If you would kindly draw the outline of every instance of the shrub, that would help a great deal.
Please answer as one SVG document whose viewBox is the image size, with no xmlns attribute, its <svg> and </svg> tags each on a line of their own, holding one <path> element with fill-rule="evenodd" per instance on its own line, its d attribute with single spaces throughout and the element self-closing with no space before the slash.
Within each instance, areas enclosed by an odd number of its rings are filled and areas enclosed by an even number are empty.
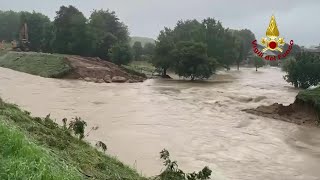
<svg viewBox="0 0 320 180">
<path fill-rule="evenodd" d="M 86 127 L 87 125 L 87 123 L 79 117 L 75 117 L 74 120 L 72 120 L 69 124 L 68 130 L 69 128 L 69 130 L 73 130 L 74 134 L 79 137 L 80 140 L 84 138 L 85 125 Z"/>
<path fill-rule="evenodd" d="M 165 167 L 165 170 L 159 175 L 154 178 L 154 180 L 205 180 L 210 179 L 211 174 L 212 172 L 208 167 L 204 167 L 202 170 L 197 173 L 196 172 L 190 173 L 184 173 L 180 168 L 179 170 L 178 165 L 176 161 L 172 161 L 170 158 L 170 153 L 165 149 L 163 149 L 160 153 L 160 158 L 164 160 L 163 163 Z"/>
</svg>

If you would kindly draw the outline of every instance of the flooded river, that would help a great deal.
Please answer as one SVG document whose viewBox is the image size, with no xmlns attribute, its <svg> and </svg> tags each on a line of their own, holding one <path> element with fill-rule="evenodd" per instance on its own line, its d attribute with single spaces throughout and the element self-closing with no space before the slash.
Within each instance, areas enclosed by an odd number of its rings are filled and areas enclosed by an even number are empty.
<svg viewBox="0 0 320 180">
<path fill-rule="evenodd" d="M 207 164 L 213 171 L 213 179 L 250 180 L 277 180 L 281 179 L 292 180 L 309 180 L 320 179 L 320 129 L 304 127 L 263 117 L 253 115 L 240 111 L 246 108 L 254 108 L 260 105 L 267 105 L 277 102 L 287 104 L 292 103 L 298 91 L 293 88 L 282 79 L 283 74 L 280 70 L 271 68 L 261 68 L 258 73 L 253 69 L 244 69 L 239 71 L 222 72 L 215 76 L 213 81 L 204 83 L 172 80 L 149 80 L 139 84 L 97 84 L 88 82 L 48 79 L 0 68 L 0 96 L 9 102 L 15 103 L 29 111 L 35 116 L 44 116 L 50 113 L 59 123 L 63 117 L 69 118 L 79 116 L 88 122 L 89 127 L 98 126 L 98 130 L 90 133 L 86 140 L 93 142 L 100 140 L 108 144 L 108 152 L 146 175 L 154 175 L 159 173 L 163 165 L 159 157 L 159 152 L 164 148 L 169 150 L 173 159 L 177 160 L 181 168 L 187 171 L 199 170 Z"/>
</svg>

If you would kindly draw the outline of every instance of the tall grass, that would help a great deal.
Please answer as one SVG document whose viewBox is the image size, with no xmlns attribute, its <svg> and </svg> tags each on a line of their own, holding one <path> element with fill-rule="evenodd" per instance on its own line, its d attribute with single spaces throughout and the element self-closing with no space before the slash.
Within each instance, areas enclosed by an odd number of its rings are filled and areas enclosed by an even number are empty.
<svg viewBox="0 0 320 180">
<path fill-rule="evenodd" d="M 31 117 L 29 112 L 20 110 L 16 105 L 5 103 L 0 100 L 0 120 L 1 124 L 0 135 L 0 180 L 5 179 L 36 179 L 40 177 L 40 179 L 55 179 L 59 180 L 64 178 L 68 179 L 89 177 L 93 179 L 127 180 L 140 180 L 145 178 L 139 175 L 136 171 L 114 158 L 99 151 L 88 143 L 75 137 L 66 129 L 60 126 L 49 118 Z M 70 167 L 75 167 L 78 173 L 81 173 L 82 177 L 78 178 L 77 173 Z"/>
<path fill-rule="evenodd" d="M 45 149 L 37 145 L 31 141 L 19 130 L 11 125 L 2 120 L 6 117 L 1 116 L 0 121 L 0 179 L 29 179 L 38 180 L 42 179 L 51 180 L 57 180 L 72 179 L 76 180 L 81 178 L 81 174 L 76 171 L 74 167 L 68 166 L 62 161 L 58 161 L 52 153 Z"/>
<path fill-rule="evenodd" d="M 28 52 L 20 52 L 6 51 L 2 51 L 0 54 L 0 66 L 27 73 L 44 77 L 57 78 L 62 77 L 71 71 L 71 68 L 66 61 L 64 56 L 60 55 L 48 54 L 44 53 Z"/>
</svg>

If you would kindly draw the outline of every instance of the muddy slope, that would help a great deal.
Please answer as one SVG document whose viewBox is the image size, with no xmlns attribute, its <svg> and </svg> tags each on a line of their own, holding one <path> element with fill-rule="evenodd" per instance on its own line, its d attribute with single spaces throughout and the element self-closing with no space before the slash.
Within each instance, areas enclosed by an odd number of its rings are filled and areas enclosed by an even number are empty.
<svg viewBox="0 0 320 180">
<path fill-rule="evenodd" d="M 318 118 L 319 118 L 317 113 L 314 107 L 311 105 L 297 99 L 294 103 L 289 105 L 290 106 L 286 106 L 282 104 L 275 103 L 271 105 L 267 106 L 260 106 L 254 109 L 244 109 L 243 111 L 261 116 L 267 117 L 284 121 L 294 123 L 300 125 L 306 125 L 317 126 L 319 123 Z"/>
<path fill-rule="evenodd" d="M 121 67 L 110 62 L 101 60 L 100 58 L 85 57 L 77 56 L 70 56 L 66 58 L 66 59 L 72 68 L 74 70 L 64 78 L 73 79 L 82 79 L 87 81 L 102 82 L 108 82 L 106 83 L 115 82 L 141 82 L 145 80 L 146 78 L 142 76 L 135 75 L 127 72 Z"/>
</svg>

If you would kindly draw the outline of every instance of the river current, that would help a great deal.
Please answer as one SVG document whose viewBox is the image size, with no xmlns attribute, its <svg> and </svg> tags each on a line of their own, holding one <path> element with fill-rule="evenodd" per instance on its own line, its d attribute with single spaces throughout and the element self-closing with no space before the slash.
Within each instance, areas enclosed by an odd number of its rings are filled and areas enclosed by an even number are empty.
<svg viewBox="0 0 320 180">
<path fill-rule="evenodd" d="M 239 71 L 219 72 L 212 80 L 204 82 L 193 82 L 181 80 L 170 80 L 150 79 L 143 83 L 129 84 L 99 84 L 75 80 L 64 80 L 43 78 L 0 67 L 0 96 L 8 102 L 14 103 L 31 112 L 33 116 L 39 116 L 43 117 L 50 113 L 53 118 L 60 124 L 63 117 L 70 119 L 78 115 L 88 123 L 88 130 L 94 126 L 99 126 L 98 130 L 92 131 L 86 139 L 91 142 L 102 141 L 106 143 L 108 147 L 107 152 L 129 165 L 137 169 L 139 173 L 149 176 L 159 174 L 162 168 L 162 163 L 159 157 L 159 152 L 164 148 L 168 149 L 172 159 L 177 160 L 180 168 L 188 172 L 201 170 L 205 166 L 209 166 L 213 171 L 213 179 L 252 180 L 313 180 L 320 179 L 320 132 L 318 128 L 306 127 L 246 113 L 241 109 L 254 108 L 260 105 L 269 105 L 275 102 L 289 104 L 293 102 L 298 91 L 285 82 L 283 78 L 284 73 L 276 68 L 260 68 L 257 73 L 254 68 L 243 68 Z"/>
</svg>

